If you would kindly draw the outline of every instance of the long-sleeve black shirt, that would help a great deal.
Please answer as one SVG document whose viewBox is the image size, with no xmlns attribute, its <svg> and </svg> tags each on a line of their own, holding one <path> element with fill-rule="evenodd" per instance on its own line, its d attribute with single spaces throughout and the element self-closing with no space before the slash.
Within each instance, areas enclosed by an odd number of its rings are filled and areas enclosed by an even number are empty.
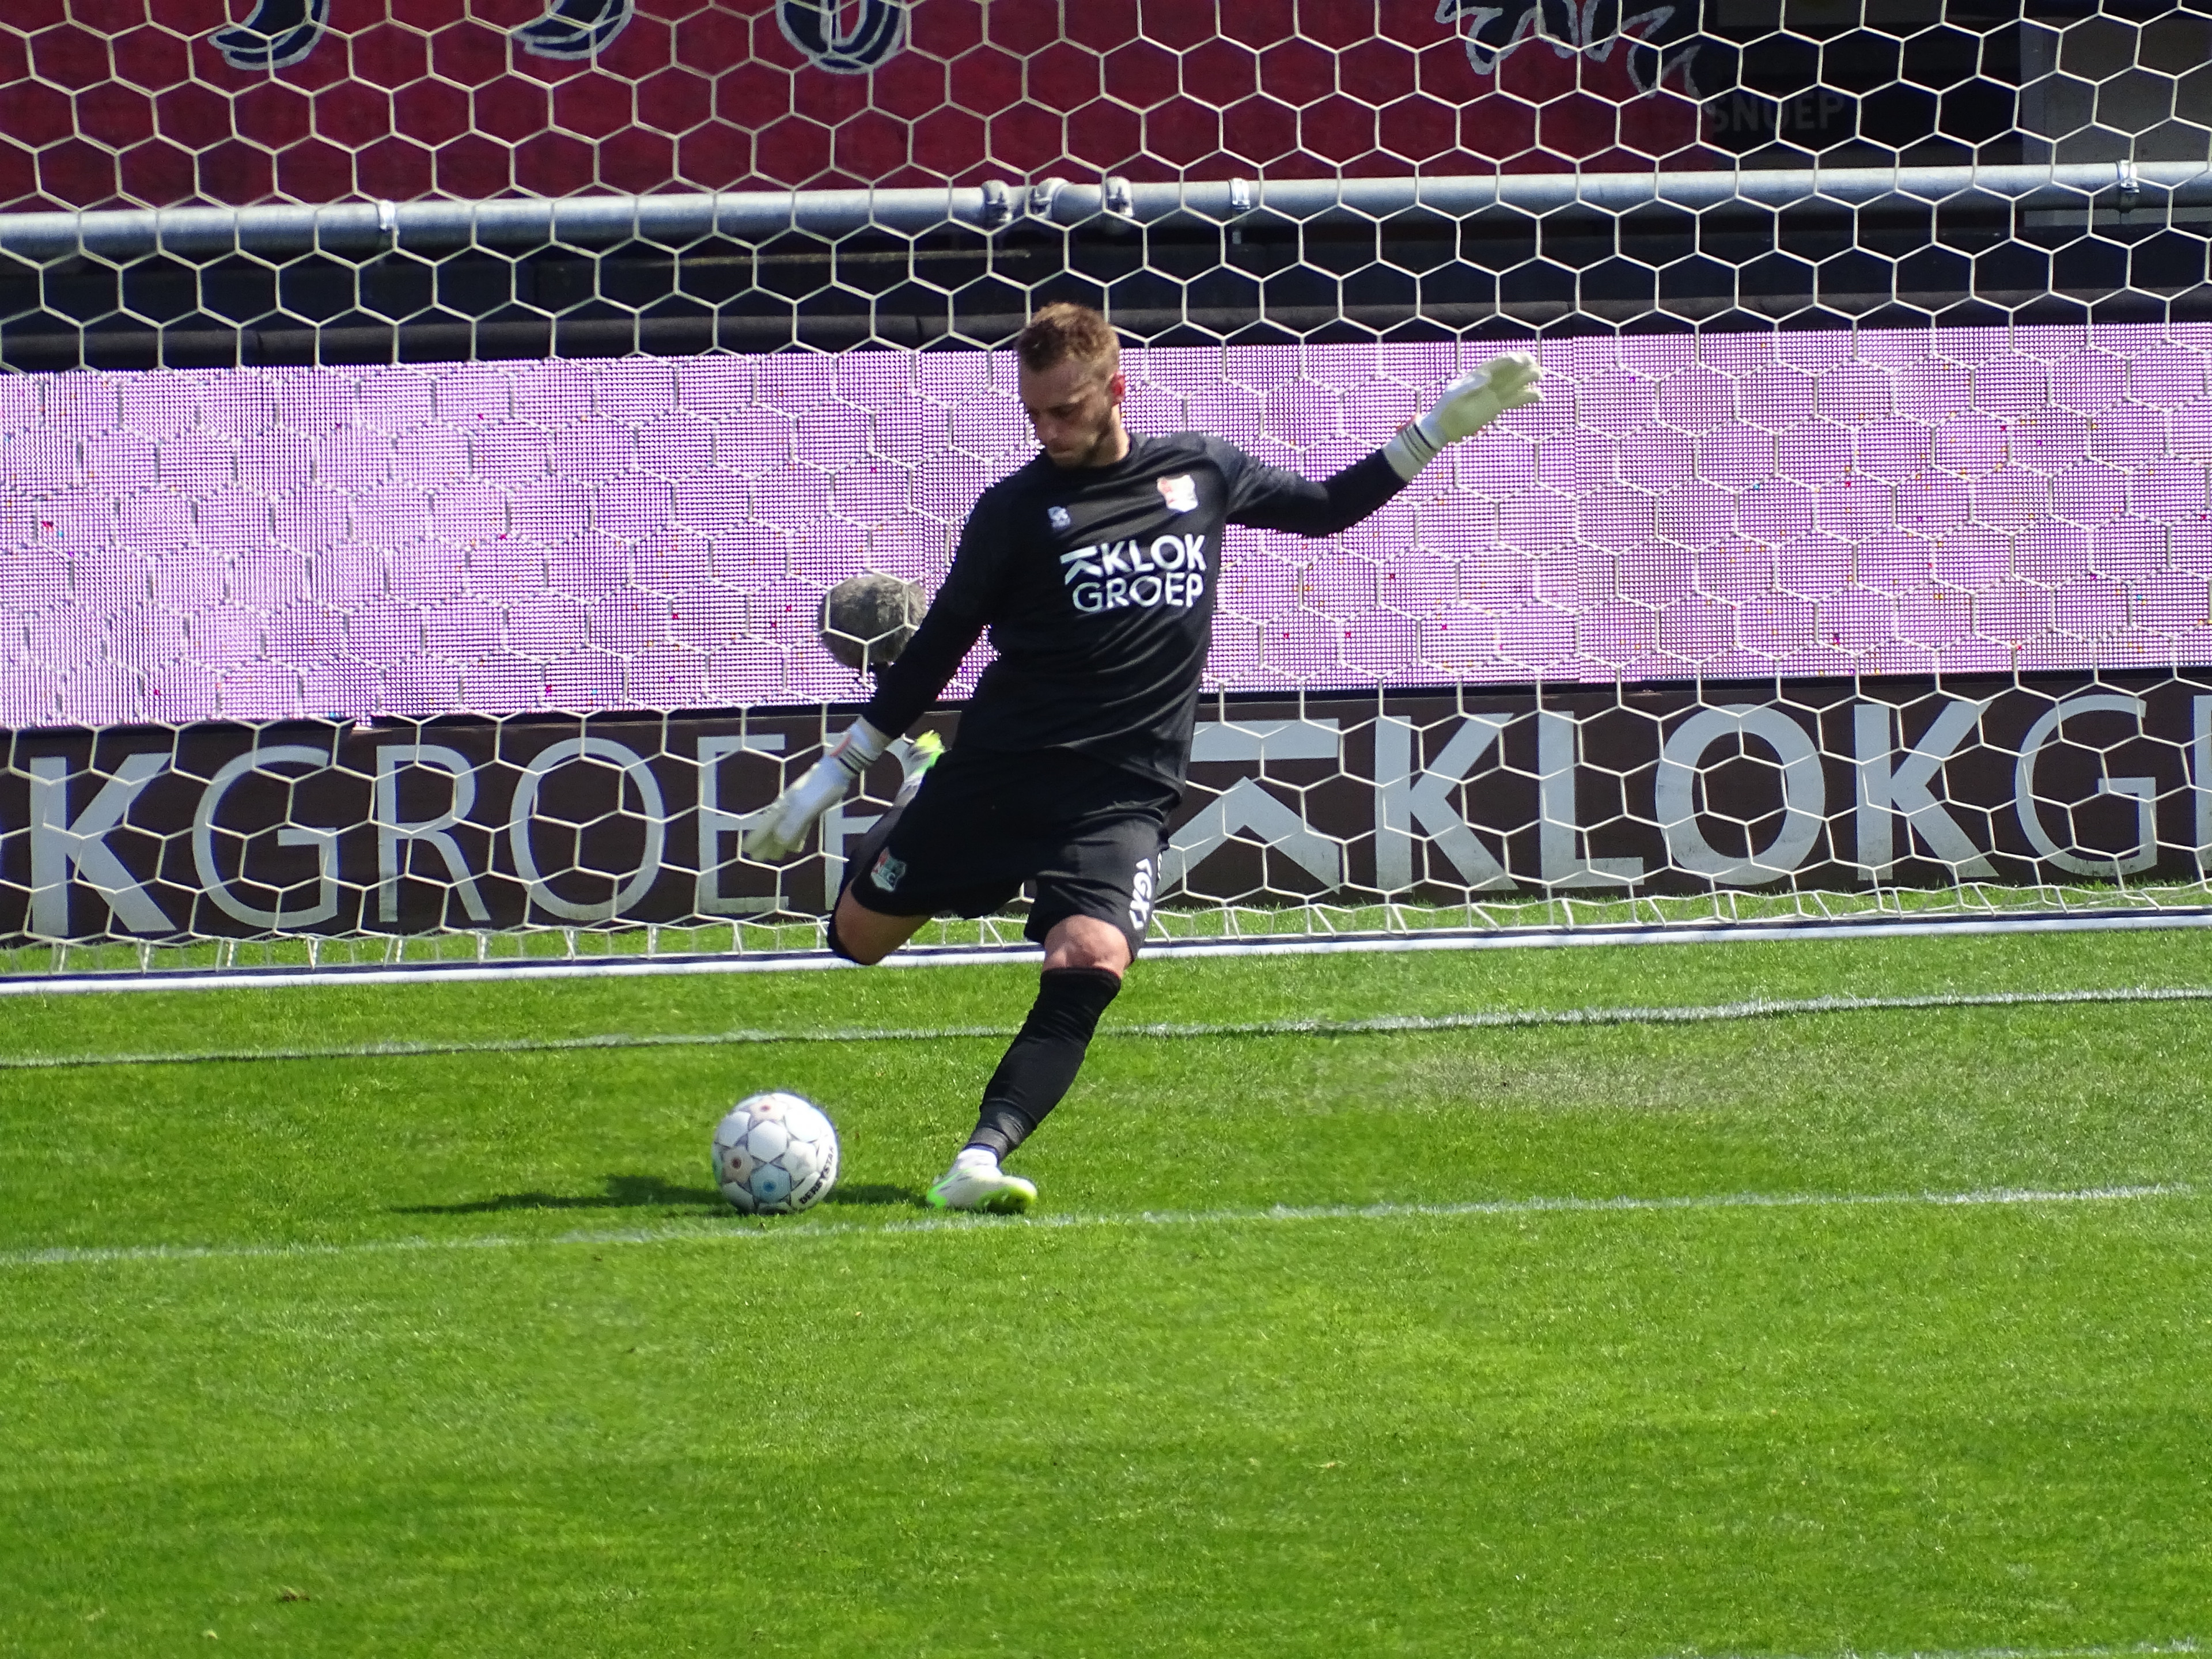
<svg viewBox="0 0 2212 1659">
<path fill-rule="evenodd" d="M 959 744 L 1006 753 L 1072 749 L 1180 789 L 1186 772 L 1221 563 L 1222 532 L 1231 523 L 1315 537 L 1331 535 L 1366 517 L 1405 486 L 1379 451 L 1320 483 L 1259 463 L 1224 441 L 1191 433 L 1132 439 L 1128 455 L 1108 467 L 1061 468 L 1042 454 L 982 492 L 969 516 L 947 577 L 898 661 L 882 672 L 864 718 L 887 734 L 904 732 L 939 696 L 987 627 L 996 653 L 960 722 Z"/>
</svg>

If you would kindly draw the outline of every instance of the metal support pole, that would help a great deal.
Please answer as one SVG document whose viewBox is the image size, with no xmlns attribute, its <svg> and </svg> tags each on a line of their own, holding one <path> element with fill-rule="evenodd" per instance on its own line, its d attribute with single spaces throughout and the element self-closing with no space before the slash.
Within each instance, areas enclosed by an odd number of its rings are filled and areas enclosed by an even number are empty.
<svg viewBox="0 0 2212 1659">
<path fill-rule="evenodd" d="M 362 256 L 394 247 L 426 252 L 473 245 L 514 248 L 561 244 L 600 246 L 636 239 L 677 246 L 712 237 L 752 242 L 789 234 L 831 238 L 868 228 L 913 235 L 961 226 L 982 233 L 1025 223 L 1069 228 L 1102 217 L 1146 225 L 1224 223 L 1258 214 L 1297 221 L 1390 217 L 1418 210 L 1457 218 L 1498 207 L 1535 215 L 1582 208 L 1615 213 L 1657 204 L 1697 211 L 1737 204 L 1770 208 L 1826 204 L 1849 209 L 1924 207 L 1938 204 L 2086 209 L 2100 202 L 2138 212 L 2212 203 L 2212 167 L 2188 162 L 2143 164 L 2117 171 L 2112 164 L 1634 173 L 1503 173 L 1452 177 L 1134 183 L 1118 178 L 1084 183 L 1051 179 L 1024 186 L 993 181 L 978 187 L 621 196 L 0 214 L 0 252 L 34 261 L 86 255 L 121 261 L 159 252 L 202 258 L 237 252 L 282 258 L 319 251 Z"/>
</svg>

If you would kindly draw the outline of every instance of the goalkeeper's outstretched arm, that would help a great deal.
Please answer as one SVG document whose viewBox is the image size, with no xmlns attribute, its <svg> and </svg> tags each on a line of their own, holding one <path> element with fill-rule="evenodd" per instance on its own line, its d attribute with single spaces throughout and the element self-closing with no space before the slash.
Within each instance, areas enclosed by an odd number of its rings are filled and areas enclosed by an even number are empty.
<svg viewBox="0 0 2212 1659">
<path fill-rule="evenodd" d="M 898 734 L 905 731 L 937 698 L 981 634 L 982 620 L 944 603 L 942 593 L 895 662 L 877 671 L 878 690 L 865 710 L 819 762 L 783 792 L 742 838 L 746 857 L 771 863 L 788 858 L 800 847 L 816 820 L 843 796 Z"/>
<path fill-rule="evenodd" d="M 1291 471 L 1255 466 L 1247 474 L 1229 515 L 1236 523 L 1314 538 L 1334 534 L 1370 515 L 1405 487 L 1449 443 L 1472 436 L 1503 413 L 1540 402 L 1540 370 L 1532 356 L 1518 352 L 1503 354 L 1447 386 L 1432 409 L 1408 424 L 1376 452 L 1323 481 L 1308 480 Z"/>
<path fill-rule="evenodd" d="M 1019 538 L 1008 529 L 994 490 L 970 516 L 948 576 L 921 625 L 896 662 L 878 673 L 878 690 L 863 713 L 823 758 L 781 794 L 743 838 L 745 856 L 771 862 L 788 858 L 801 846 L 812 825 L 937 698 L 981 634 L 1003 569 Z M 1401 490 L 1448 444 L 1471 436 L 1504 412 L 1539 402 L 1540 371 L 1527 354 L 1508 352 L 1446 387 L 1436 405 L 1370 456 L 1322 482 L 1255 464 L 1225 445 L 1216 446 L 1232 479 L 1227 518 L 1233 522 L 1312 537 L 1331 535 L 1366 517 Z"/>
<path fill-rule="evenodd" d="M 858 720 L 821 761 L 782 793 L 741 840 L 744 856 L 768 862 L 782 861 L 798 850 L 815 822 L 935 702 L 983 632 L 1008 541 L 989 491 L 968 520 L 948 574 L 921 622 L 895 661 L 876 671 L 877 690 Z"/>
<path fill-rule="evenodd" d="M 1403 428 L 1385 445 L 1381 453 L 1396 474 L 1408 483 L 1449 444 L 1474 435 L 1506 411 L 1540 403 L 1542 372 L 1531 354 L 1512 351 L 1492 358 L 1480 368 L 1447 386 L 1435 406 Z"/>
</svg>

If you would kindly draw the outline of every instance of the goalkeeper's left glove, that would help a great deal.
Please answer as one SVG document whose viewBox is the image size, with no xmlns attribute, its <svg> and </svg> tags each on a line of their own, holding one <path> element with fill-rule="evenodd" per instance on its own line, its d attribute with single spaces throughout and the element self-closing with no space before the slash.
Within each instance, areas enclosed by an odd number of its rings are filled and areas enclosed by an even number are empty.
<svg viewBox="0 0 2212 1659">
<path fill-rule="evenodd" d="M 774 863 L 789 856 L 805 839 L 811 825 L 830 806 L 842 798 L 851 786 L 884 750 L 890 739 L 865 720 L 856 720 L 829 753 L 798 781 L 785 789 L 742 839 L 743 854 L 755 860 Z"/>
<path fill-rule="evenodd" d="M 1499 355 L 1474 372 L 1448 385 L 1435 407 L 1395 434 L 1382 449 L 1388 461 L 1402 479 L 1410 482 L 1449 443 L 1470 436 L 1505 411 L 1541 402 L 1539 383 L 1543 374 L 1532 355 L 1514 352 Z"/>
</svg>

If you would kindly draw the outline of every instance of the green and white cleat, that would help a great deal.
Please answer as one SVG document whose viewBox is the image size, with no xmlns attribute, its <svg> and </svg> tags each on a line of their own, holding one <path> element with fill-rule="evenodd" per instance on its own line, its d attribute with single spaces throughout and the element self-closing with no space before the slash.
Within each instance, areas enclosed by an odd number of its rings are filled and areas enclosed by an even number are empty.
<svg viewBox="0 0 2212 1659">
<path fill-rule="evenodd" d="M 969 1147 L 958 1153 L 951 1169 L 927 1190 L 924 1201 L 934 1209 L 1018 1215 L 1029 1212 L 1036 1201 L 1036 1188 L 1030 1181 L 1003 1172 L 994 1154 L 984 1148 Z"/>
</svg>

